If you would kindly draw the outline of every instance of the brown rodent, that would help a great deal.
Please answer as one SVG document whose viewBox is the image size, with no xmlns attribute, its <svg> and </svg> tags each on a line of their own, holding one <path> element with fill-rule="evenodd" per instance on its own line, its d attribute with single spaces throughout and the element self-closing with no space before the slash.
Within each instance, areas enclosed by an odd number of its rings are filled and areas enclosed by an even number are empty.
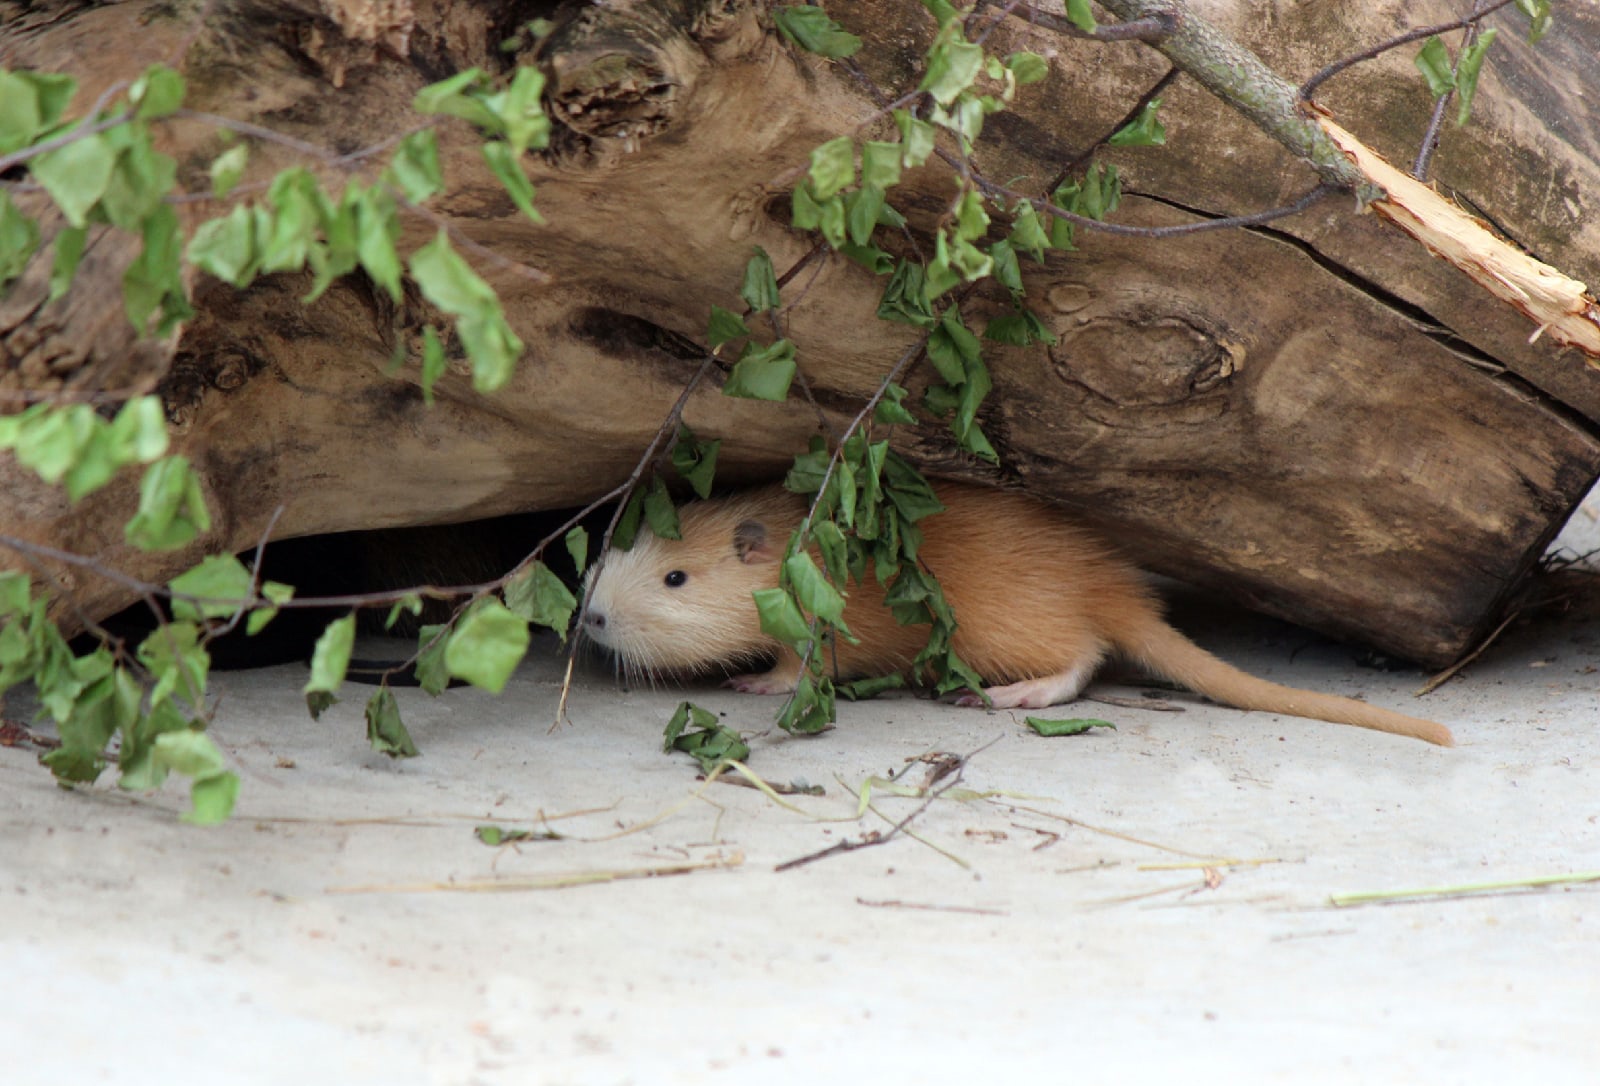
<svg viewBox="0 0 1600 1086">
<path fill-rule="evenodd" d="M 987 683 L 994 708 L 1039 708 L 1075 699 L 1107 656 L 1114 654 L 1225 705 L 1347 724 L 1453 745 L 1446 727 L 1343 697 L 1309 692 L 1255 678 L 1207 653 L 1167 624 L 1139 572 L 1059 510 L 1020 494 L 941 482 L 934 487 L 947 510 L 918 522 L 925 535 L 918 557 L 937 577 L 957 619 L 953 648 Z M 791 533 L 806 512 L 805 499 L 773 486 L 723 499 L 690 503 L 679 509 L 682 541 L 663 540 L 643 531 L 630 551 L 607 553 L 582 624 L 585 634 L 616 654 L 626 672 L 651 674 L 744 668 L 776 655 L 776 665 L 765 673 L 736 676 L 729 684 L 747 692 L 780 693 L 793 690 L 801 666 L 798 655 L 761 631 L 751 593 L 777 584 L 779 564 Z M 842 678 L 905 672 L 927 641 L 927 626 L 901 626 L 882 604 L 884 591 L 869 574 L 866 582 L 849 584 L 845 622 L 861 644 L 838 639 L 827 656 Z"/>
</svg>

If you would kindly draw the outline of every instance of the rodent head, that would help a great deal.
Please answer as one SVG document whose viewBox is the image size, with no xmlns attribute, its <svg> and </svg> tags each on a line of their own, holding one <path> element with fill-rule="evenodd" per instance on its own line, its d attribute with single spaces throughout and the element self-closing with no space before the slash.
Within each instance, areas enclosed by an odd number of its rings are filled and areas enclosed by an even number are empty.
<svg viewBox="0 0 1600 1086">
<path fill-rule="evenodd" d="M 794 495 L 775 489 L 726 499 L 688 503 L 679 509 L 680 540 L 661 539 L 644 529 L 629 551 L 608 550 L 599 569 L 589 574 L 593 592 L 581 623 L 583 634 L 616 654 L 625 676 L 699 672 L 718 665 L 745 665 L 776 650 L 777 643 L 761 631 L 752 592 L 777 585 L 779 567 L 789 536 L 803 509 Z"/>
</svg>

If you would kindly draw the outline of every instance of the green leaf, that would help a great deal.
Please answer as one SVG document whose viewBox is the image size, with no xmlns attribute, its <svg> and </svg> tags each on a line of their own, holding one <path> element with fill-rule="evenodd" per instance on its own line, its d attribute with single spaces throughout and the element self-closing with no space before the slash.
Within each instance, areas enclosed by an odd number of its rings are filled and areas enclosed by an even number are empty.
<svg viewBox="0 0 1600 1086">
<path fill-rule="evenodd" d="M 1163 99 L 1157 97 L 1146 103 L 1136 118 L 1113 134 L 1107 141 L 1110 146 L 1141 146 L 1164 145 L 1166 141 L 1166 130 L 1156 114 Z"/>
<path fill-rule="evenodd" d="M 885 201 L 884 191 L 873 185 L 864 185 L 845 200 L 847 231 L 852 242 L 863 247 L 870 241 Z"/>
<path fill-rule="evenodd" d="M 82 227 L 87 224 L 89 211 L 100 199 L 110 181 L 118 154 L 105 133 L 76 139 L 62 147 L 34 158 L 30 167 L 33 178 L 44 187 L 73 227 Z"/>
<path fill-rule="evenodd" d="M 530 642 L 528 622 L 511 611 L 497 600 L 483 599 L 468 609 L 457 625 L 445 651 L 444 660 L 449 674 L 495 694 L 500 693 L 525 654 Z"/>
<path fill-rule="evenodd" d="M 564 840 L 564 835 L 550 829 L 534 830 L 502 827 L 494 825 L 480 825 L 474 828 L 475 835 L 484 845 L 495 846 L 533 841 Z"/>
<path fill-rule="evenodd" d="M 650 486 L 643 499 L 643 509 L 644 517 L 652 532 L 659 538 L 673 540 L 681 539 L 680 527 L 676 508 L 663 480 L 658 475 L 652 479 Z"/>
<path fill-rule="evenodd" d="M 900 182 L 903 165 L 902 160 L 902 144 L 877 141 L 865 141 L 861 147 L 861 182 L 863 186 L 875 186 L 886 191 Z"/>
<path fill-rule="evenodd" d="M 187 247 L 187 259 L 201 270 L 235 287 L 243 287 L 253 281 L 260 259 L 256 231 L 256 214 L 252 208 L 239 204 L 225 217 L 204 222 L 196 230 Z"/>
<path fill-rule="evenodd" d="M 419 616 L 423 609 L 423 602 L 421 596 L 415 593 L 411 593 L 394 602 L 386 616 L 384 624 L 384 630 L 391 630 L 402 613 L 408 613 L 414 617 Z"/>
<path fill-rule="evenodd" d="M 698 761 L 703 772 L 710 773 L 721 763 L 728 760 L 747 760 L 751 750 L 736 732 L 720 723 L 714 714 L 686 701 L 681 703 L 669 721 L 664 733 L 664 752 L 678 751 L 688 753 Z M 695 730 L 688 730 L 691 723 Z"/>
<path fill-rule="evenodd" d="M 984 203 L 983 197 L 974 189 L 968 189 L 963 194 L 956 207 L 956 236 L 963 240 L 973 240 L 983 236 L 987 231 L 990 221 Z"/>
<path fill-rule="evenodd" d="M 707 337 L 710 348 L 714 350 L 733 340 L 750 335 L 751 331 L 740 316 L 713 303 L 711 310 L 711 315 L 708 325 Z M 746 275 L 749 276 L 748 265 Z"/>
<path fill-rule="evenodd" d="M 791 225 L 800 230 L 816 230 L 822 223 L 822 209 L 811 191 L 809 181 L 795 186 L 791 193 Z"/>
<path fill-rule="evenodd" d="M 191 809 L 179 817 L 185 822 L 195 825 L 217 825 L 230 819 L 241 785 L 239 777 L 233 772 L 223 772 L 194 780 L 190 792 Z"/>
<path fill-rule="evenodd" d="M 142 550 L 168 550 L 183 546 L 212 528 L 199 481 L 185 457 L 174 455 L 156 461 L 145 472 L 141 482 L 139 507 L 134 517 L 125 524 L 124 533 L 126 541 Z"/>
<path fill-rule="evenodd" d="M 802 551 L 789 556 L 784 563 L 784 571 L 797 601 L 806 611 L 831 623 L 848 636 L 848 631 L 843 623 L 845 601 L 836 588 L 828 582 L 809 554 Z"/>
<path fill-rule="evenodd" d="M 189 622 L 170 622 L 159 626 L 141 642 L 136 653 L 138 659 L 157 679 L 149 697 L 152 711 L 176 694 L 197 710 L 201 706 L 210 666 L 210 658 L 201 640 L 199 627 Z"/>
<path fill-rule="evenodd" d="M 631 550 L 642 518 L 645 488 L 636 486 L 629 496 L 619 516 L 612 534 L 611 545 L 621 551 Z"/>
<path fill-rule="evenodd" d="M 779 291 L 771 259 L 764 249 L 757 245 L 754 253 L 747 263 L 740 291 L 741 296 L 753 312 L 758 314 L 778 308 L 780 304 Z"/>
<path fill-rule="evenodd" d="M 318 720 L 323 712 L 340 701 L 334 694 L 323 691 L 315 691 L 305 695 L 305 700 L 310 714 L 313 720 Z"/>
<path fill-rule="evenodd" d="M 36 136 L 48 124 L 41 117 L 40 104 L 37 90 L 29 72 L 11 72 L 0 67 L 0 155 L 8 154 L 31 144 Z"/>
<path fill-rule="evenodd" d="M 1530 18 L 1528 37 L 1529 44 L 1537 43 L 1549 29 L 1552 20 L 1550 0 L 1516 0 L 1516 8 Z"/>
<path fill-rule="evenodd" d="M 447 359 L 437 331 L 430 325 L 424 327 L 423 336 L 420 387 L 425 403 L 430 406 L 434 403 L 433 388 L 438 379 L 447 373 Z"/>
<path fill-rule="evenodd" d="M 153 331 L 156 336 L 165 336 L 180 322 L 194 315 L 189 304 L 181 272 L 182 238 L 175 209 L 163 204 L 148 216 L 144 224 L 141 251 L 125 271 L 123 278 L 124 307 L 130 322 L 142 333 L 147 332 L 150 316 L 159 310 L 161 317 Z"/>
<path fill-rule="evenodd" d="M 182 620 L 197 621 L 206 618 L 229 616 L 249 603 L 253 597 L 251 586 L 252 578 L 250 570 L 233 554 L 207 556 L 197 565 L 170 581 L 168 587 L 174 594 L 171 604 L 174 616 Z M 180 595 L 197 597 L 199 602 L 176 598 Z"/>
<path fill-rule="evenodd" d="M 814 197 L 819 201 L 824 200 L 854 183 L 855 179 L 853 140 L 847 136 L 840 136 L 830 140 L 813 149 L 810 155 L 809 176 Z"/>
<path fill-rule="evenodd" d="M 0 617 L 22 614 L 27 610 L 30 602 L 30 581 L 28 575 L 18 571 L 0 571 Z"/>
<path fill-rule="evenodd" d="M 342 683 L 349 665 L 355 637 L 355 614 L 353 612 L 327 625 L 319 637 L 312 654 L 310 678 L 303 688 L 303 693 L 310 695 L 318 693 L 335 694 Z M 313 720 L 319 716 L 320 710 L 312 708 Z"/>
<path fill-rule="evenodd" d="M 1026 85 L 1042 81 L 1049 74 L 1048 62 L 1040 55 L 1030 52 L 1018 52 L 1010 55 L 1005 61 L 1005 65 L 1012 73 L 1018 85 Z"/>
<path fill-rule="evenodd" d="M 185 80 L 180 73 L 163 65 L 158 64 L 148 67 L 129 89 L 129 99 L 136 107 L 135 120 L 145 121 L 168 116 L 177 111 L 182 105 L 186 91 Z"/>
<path fill-rule="evenodd" d="M 36 473 L 48 483 L 58 484 L 80 461 L 93 444 L 100 422 L 92 407 L 85 403 L 54 408 L 44 407 L 23 417 L 18 426 L 13 444 L 18 462 Z"/>
<path fill-rule="evenodd" d="M 39 245 L 40 233 L 37 223 L 17 209 L 4 188 L 0 186 L 0 290 L 21 274 Z M 83 231 L 74 229 L 63 229 L 56 237 L 56 268 L 61 269 L 63 245 L 72 245 L 69 235 L 76 237 L 77 254 L 81 254 Z M 51 273 L 52 301 L 64 293 L 64 287 L 58 290 L 59 271 Z M 70 268 L 75 269 L 77 261 L 74 255 Z M 69 281 L 71 276 L 70 270 L 66 275 Z M 4 85 L 0 84 L 0 94 Z"/>
<path fill-rule="evenodd" d="M 389 178 L 411 203 L 421 204 L 443 188 L 443 180 L 435 131 L 430 128 L 408 134 L 399 144 L 391 157 L 388 168 Z"/>
<path fill-rule="evenodd" d="M 688 727 L 692 725 L 697 728 L 715 728 L 719 722 L 716 714 L 683 700 L 675 710 L 664 731 L 663 753 L 671 752 L 673 742 L 683 735 Z"/>
<path fill-rule="evenodd" d="M 449 687 L 450 679 L 445 660 L 445 654 L 451 637 L 445 624 L 423 625 L 419 630 L 418 641 L 419 654 L 415 668 L 418 685 L 432 696 L 437 696 Z"/>
<path fill-rule="evenodd" d="M 926 298 L 924 269 L 922 265 L 902 260 L 887 285 L 877 310 L 877 316 L 881 319 L 900 322 L 923 328 L 936 324 L 936 318 Z"/>
<path fill-rule="evenodd" d="M 939 105 L 948 108 L 955 99 L 972 84 L 983 69 L 984 53 L 981 46 L 964 40 L 941 40 L 929 52 L 926 74 L 917 89 L 930 93 Z"/>
<path fill-rule="evenodd" d="M 106 763 L 104 756 L 99 752 L 63 747 L 42 755 L 39 760 L 50 770 L 59 783 L 93 783 L 104 770 Z"/>
<path fill-rule="evenodd" d="M 896 673 L 880 677 L 864 679 L 841 685 L 837 689 L 837 694 L 852 701 L 867 700 L 886 692 L 905 688 L 907 684 L 904 674 Z"/>
<path fill-rule="evenodd" d="M 1088 718 L 1062 719 L 1047 719 L 1027 715 L 1024 722 L 1040 735 L 1048 737 L 1067 736 L 1085 734 L 1096 728 L 1108 728 L 1115 731 L 1117 726 L 1107 721 Z"/>
<path fill-rule="evenodd" d="M 802 645 L 812 639 L 812 631 L 789 592 L 779 588 L 756 589 L 753 593 L 762 631 L 792 647 Z"/>
<path fill-rule="evenodd" d="M 162 205 L 164 200 L 175 184 L 177 166 L 175 160 L 156 151 L 147 134 L 141 130 L 120 130 L 128 134 L 119 142 L 125 144 L 116 160 L 111 177 L 101 198 L 99 209 L 112 224 L 132 232 L 143 231 L 147 221 Z"/>
<path fill-rule="evenodd" d="M 981 348 L 978 340 L 964 324 L 958 306 L 952 305 L 941 316 L 938 326 L 929 336 L 926 347 L 928 358 L 945 382 L 953 387 L 962 384 L 966 378 L 967 366 L 981 358 Z"/>
<path fill-rule="evenodd" d="M 905 168 L 912 168 L 922 165 L 935 150 L 936 130 L 932 124 L 916 117 L 907 109 L 895 109 L 892 114 L 901 135 L 902 163 Z"/>
<path fill-rule="evenodd" d="M 54 260 L 51 273 L 49 302 L 53 302 L 64 296 L 70 288 L 83 254 L 87 235 L 86 228 L 66 227 L 59 231 L 54 240 Z M 5 255 L 10 243 L 22 239 L 6 239 L 8 225 L 5 220 L 8 203 L 0 192 L 0 288 L 8 279 Z M 32 243 L 37 242 L 36 234 Z M 20 264 L 16 270 L 21 271 Z"/>
<path fill-rule="evenodd" d="M 879 401 L 874 411 L 874 420 L 880 424 L 889 425 L 899 424 L 910 425 L 917 425 L 919 420 L 903 405 L 908 392 L 904 387 L 892 383 L 886 388 L 884 397 Z"/>
<path fill-rule="evenodd" d="M 747 342 L 739 360 L 732 368 L 722 390 L 724 395 L 773 401 L 781 401 L 786 398 L 796 370 L 793 342 L 782 338 L 769 346 L 761 347 Z"/>
<path fill-rule="evenodd" d="M 494 117 L 509 146 L 512 160 L 517 160 L 529 148 L 547 147 L 550 131 L 550 121 L 543 113 L 542 102 L 545 79 L 543 72 L 537 66 L 519 66 L 515 71 L 508 86 L 503 91 L 483 97 L 482 101 Z"/>
<path fill-rule="evenodd" d="M 402 298 L 400 261 L 396 248 L 399 227 L 394 200 L 380 187 L 374 186 L 361 192 L 354 200 L 351 207 L 355 228 L 357 257 L 361 266 L 373 280 L 397 304 Z"/>
<path fill-rule="evenodd" d="M 162 732 L 156 737 L 153 744 L 156 759 L 171 771 L 196 779 L 215 776 L 227 771 L 225 759 L 213 741 L 201 731 L 186 729 Z"/>
<path fill-rule="evenodd" d="M 823 201 L 817 208 L 819 220 L 818 228 L 829 245 L 836 249 L 847 243 L 846 213 L 843 195 L 836 194 Z"/>
<path fill-rule="evenodd" d="M 413 99 L 413 110 L 423 114 L 442 114 L 463 119 L 497 136 L 503 134 L 504 124 L 480 98 L 467 92 L 477 92 L 479 83 L 487 78 L 480 68 L 471 68 L 420 90 Z"/>
<path fill-rule="evenodd" d="M 1418 53 L 1414 62 L 1428 84 L 1430 91 L 1435 98 L 1441 97 L 1456 88 L 1456 78 L 1452 70 L 1449 51 L 1441 39 L 1436 34 L 1428 39 Z"/>
<path fill-rule="evenodd" d="M 1471 105 L 1476 93 L 1478 79 L 1485 55 L 1497 35 L 1497 30 L 1492 28 L 1483 31 L 1476 41 L 1462 51 L 1457 67 L 1456 80 L 1459 102 L 1456 122 L 1458 126 L 1464 125 L 1470 116 Z"/>
<path fill-rule="evenodd" d="M 1050 240 L 1032 203 L 1022 201 L 1015 212 L 1011 233 L 1008 240 L 1016 250 L 1027 253 L 1041 263 L 1044 259 L 1044 250 L 1050 246 Z"/>
<path fill-rule="evenodd" d="M 895 259 L 887 252 L 874 246 L 862 245 L 847 242 L 837 247 L 840 253 L 870 271 L 875 275 L 884 275 L 893 271 L 896 265 Z"/>
<path fill-rule="evenodd" d="M 458 335 L 473 366 L 473 388 L 480 393 L 495 392 L 508 382 L 524 345 L 507 324 L 496 293 L 454 252 L 444 231 L 440 230 L 434 239 L 412 254 L 409 264 L 412 275 L 426 299 L 456 318 Z"/>
<path fill-rule="evenodd" d="M 588 565 L 589 551 L 589 533 L 583 525 L 578 525 L 567 532 L 564 538 L 565 546 L 573 562 L 577 574 L 582 575 Z"/>
<path fill-rule="evenodd" d="M 699 497 L 703 499 L 710 497 L 714 477 L 717 454 L 721 443 L 720 439 L 701 443 L 686 425 L 680 425 L 678 439 L 672 450 L 671 462 L 678 475 L 688 482 Z"/>
<path fill-rule="evenodd" d="M 211 179 L 213 195 L 220 198 L 229 194 L 241 179 L 248 163 L 249 149 L 247 144 L 239 143 L 221 154 L 208 167 L 208 175 Z"/>
<path fill-rule="evenodd" d="M 373 750 L 393 758 L 409 758 L 418 756 L 419 752 L 403 723 L 396 700 L 391 690 L 384 684 L 368 700 L 365 711 L 368 742 Z"/>
<path fill-rule="evenodd" d="M 482 153 L 491 170 L 500 181 L 517 208 L 534 224 L 542 224 L 545 220 L 533 205 L 535 190 L 522 168 L 520 156 L 510 144 L 498 140 L 483 144 Z"/>
<path fill-rule="evenodd" d="M 567 587 L 543 562 L 535 561 L 530 567 L 504 587 L 505 606 L 514 614 L 526 621 L 548 627 L 556 631 L 564 642 L 577 601 Z"/>
<path fill-rule="evenodd" d="M 1095 20 L 1088 0 L 1066 0 L 1066 12 L 1069 19 L 1077 28 L 1087 33 L 1094 33 L 1098 25 Z"/>
<path fill-rule="evenodd" d="M 802 49 L 828 58 L 841 58 L 853 55 L 862 45 L 861 39 L 844 31 L 822 8 L 813 6 L 782 6 L 771 10 L 774 23 L 785 37 Z"/>
<path fill-rule="evenodd" d="M 248 636 L 254 636 L 278 614 L 278 607 L 292 599 L 294 592 L 293 586 L 269 580 L 262 583 L 260 587 L 261 595 L 275 606 L 259 607 L 250 613 L 246 621 L 246 632 Z M 417 607 L 420 611 L 420 600 Z"/>
<path fill-rule="evenodd" d="M 992 262 L 992 274 L 995 280 L 1015 294 L 1020 294 L 1024 289 L 1020 268 L 1013 246 L 1009 240 L 1003 239 L 991 244 L 988 254 Z"/>
<path fill-rule="evenodd" d="M 817 734 L 830 727 L 836 716 L 834 691 L 831 679 L 814 680 L 810 674 L 803 674 L 798 681 L 795 691 L 788 704 L 780 714 L 777 722 L 784 730 L 793 734 Z"/>
</svg>

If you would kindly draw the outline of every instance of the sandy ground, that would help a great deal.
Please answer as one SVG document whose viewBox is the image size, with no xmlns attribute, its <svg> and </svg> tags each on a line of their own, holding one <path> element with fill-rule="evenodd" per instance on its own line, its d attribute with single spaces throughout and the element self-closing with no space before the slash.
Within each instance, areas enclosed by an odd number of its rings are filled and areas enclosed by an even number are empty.
<svg viewBox="0 0 1600 1086">
<path fill-rule="evenodd" d="M 1329 896 L 1600 872 L 1600 624 L 1556 619 L 1518 626 L 1456 680 L 1418 702 L 1419 673 L 1357 667 L 1353 650 L 1212 605 L 1188 612 L 1188 626 L 1211 649 L 1273 680 L 1354 695 L 1450 723 L 1461 744 L 1452 751 L 1349 728 L 1221 709 L 1178 697 L 1182 714 L 1085 704 L 1119 730 L 1063 740 L 1035 738 L 1016 717 L 899 699 L 843 706 L 839 729 L 818 738 L 754 737 L 752 766 L 769 780 L 824 785 L 786 810 L 756 791 L 699 781 L 688 757 L 660 753 L 660 733 L 682 690 L 620 692 L 597 670 L 580 676 L 568 726 L 550 731 L 561 674 L 553 643 L 537 648 L 499 700 L 471 690 L 399 696 L 423 757 L 395 763 L 365 748 L 359 686 L 317 724 L 302 709 L 298 666 L 219 675 L 215 734 L 245 781 L 236 818 L 212 830 L 182 825 L 183 792 L 127 798 L 110 786 L 59 791 L 28 749 L 0 747 L 0 965 L 8 996 L 0 1024 L 4 1083 L 778 1083 L 826 1080 L 1176 1082 L 1594 1083 L 1600 1076 L 1600 883 L 1336 909 Z M 856 790 L 874 774 L 921 784 L 930 752 L 973 753 L 959 787 L 930 805 L 895 839 L 779 872 L 775 866 L 887 827 L 921 803 L 876 790 L 871 812 L 856 818 Z M 706 687 L 689 694 L 740 729 L 765 730 L 775 703 Z M 557 832 L 559 838 L 488 848 L 472 832 L 481 823 Z"/>
</svg>

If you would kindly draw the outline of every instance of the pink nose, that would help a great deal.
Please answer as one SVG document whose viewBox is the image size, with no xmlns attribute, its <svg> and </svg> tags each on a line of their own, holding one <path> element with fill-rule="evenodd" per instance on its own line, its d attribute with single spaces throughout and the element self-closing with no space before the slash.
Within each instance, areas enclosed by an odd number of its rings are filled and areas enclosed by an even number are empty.
<svg viewBox="0 0 1600 1086">
<path fill-rule="evenodd" d="M 595 629 L 604 629 L 606 625 L 606 619 L 604 614 L 591 610 L 585 613 L 584 620 L 586 625 Z"/>
</svg>

